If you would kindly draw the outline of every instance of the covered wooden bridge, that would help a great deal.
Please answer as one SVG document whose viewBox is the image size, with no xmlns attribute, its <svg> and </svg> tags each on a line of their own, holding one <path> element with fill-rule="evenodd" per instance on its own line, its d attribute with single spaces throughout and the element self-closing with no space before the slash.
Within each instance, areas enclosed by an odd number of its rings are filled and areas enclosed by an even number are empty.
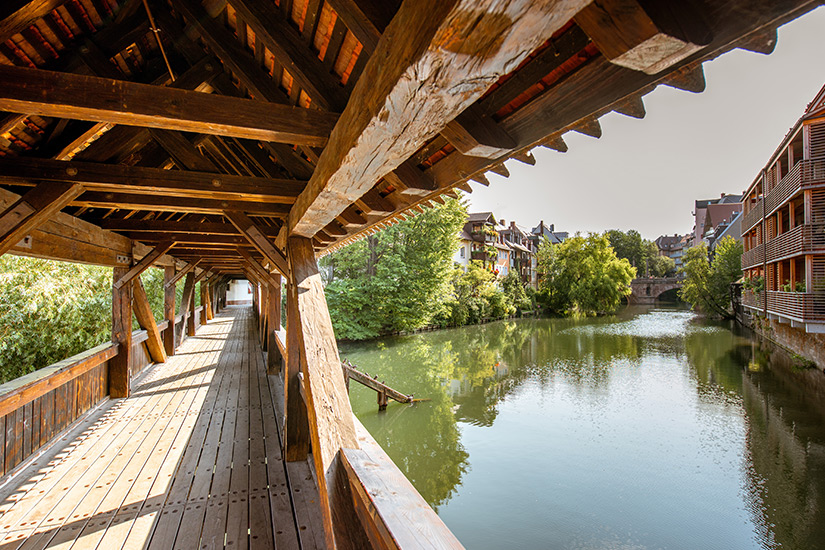
<svg viewBox="0 0 825 550">
<path fill-rule="evenodd" d="M 817 6 L 819 1 L 787 0 L 684 1 L 636 0 L 6 0 L 0 9 L 0 252 L 109 266 L 113 269 L 113 339 L 109 343 L 0 387 L 0 549 L 33 548 L 457 547 L 461 545 L 352 416 L 315 256 L 382 228 L 475 181 L 487 185 L 486 171 L 507 176 L 506 159 L 533 164 L 532 147 L 566 150 L 565 131 L 600 137 L 599 116 L 611 111 L 643 118 L 643 95 L 662 84 L 698 93 L 705 87 L 701 63 L 736 47 L 768 54 L 775 47 L 777 27 Z M 165 319 L 154 320 L 138 275 L 150 266 L 166 268 Z M 224 307 L 226 284 L 241 277 L 254 283 L 253 311 Z M 175 311 L 174 282 L 185 280 L 181 311 Z M 286 296 L 287 319 L 282 329 L 281 292 Z M 133 313 L 143 330 L 131 332 Z M 193 307 L 199 289 L 202 307 Z"/>
</svg>

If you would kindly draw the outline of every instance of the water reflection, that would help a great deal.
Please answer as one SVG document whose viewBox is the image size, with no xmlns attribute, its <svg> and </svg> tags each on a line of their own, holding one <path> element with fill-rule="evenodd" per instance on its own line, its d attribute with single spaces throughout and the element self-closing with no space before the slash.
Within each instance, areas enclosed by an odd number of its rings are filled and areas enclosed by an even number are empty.
<svg viewBox="0 0 825 550">
<path fill-rule="evenodd" d="M 353 385 L 351 398 L 358 417 L 467 546 L 482 548 L 810 548 L 825 547 L 825 523 L 820 502 L 825 492 L 825 377 L 819 371 L 797 369 L 785 352 L 762 346 L 731 326 L 701 322 L 684 309 L 627 309 L 610 318 L 518 320 L 342 346 L 342 355 L 395 388 L 432 400 L 412 407 L 395 404 L 378 414 L 374 392 Z"/>
</svg>

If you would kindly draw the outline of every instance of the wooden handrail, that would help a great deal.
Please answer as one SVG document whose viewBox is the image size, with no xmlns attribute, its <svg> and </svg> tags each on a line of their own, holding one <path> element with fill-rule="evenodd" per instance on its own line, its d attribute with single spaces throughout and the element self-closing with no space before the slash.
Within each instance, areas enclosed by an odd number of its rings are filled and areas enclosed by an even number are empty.
<svg viewBox="0 0 825 550">
<path fill-rule="evenodd" d="M 132 344 L 133 346 L 148 340 L 148 332 L 145 330 L 137 330 L 132 332 Z"/>
<path fill-rule="evenodd" d="M 114 357 L 118 351 L 119 345 L 115 343 L 105 343 L 91 349 L 44 368 L 18 378 L 0 386 L 0 417 L 5 415 L 44 395 L 50 391 L 83 374 Z"/>
<path fill-rule="evenodd" d="M 463 549 L 464 547 L 359 421 L 354 417 L 355 428 L 360 449 L 342 449 L 341 456 L 350 485 L 356 511 L 374 548 L 411 550 L 424 549 Z"/>
<path fill-rule="evenodd" d="M 162 332 L 163 331 L 167 329 L 169 325 L 169 320 L 165 320 L 157 324 L 158 330 Z"/>
</svg>

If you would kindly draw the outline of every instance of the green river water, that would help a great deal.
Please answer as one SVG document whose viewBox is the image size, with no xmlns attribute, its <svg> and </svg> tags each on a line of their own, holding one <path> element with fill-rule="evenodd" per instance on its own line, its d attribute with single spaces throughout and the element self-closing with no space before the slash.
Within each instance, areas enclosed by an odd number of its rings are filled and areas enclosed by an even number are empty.
<svg viewBox="0 0 825 550">
<path fill-rule="evenodd" d="M 825 375 L 814 369 L 802 370 L 782 351 L 765 348 L 731 325 L 705 322 L 682 308 L 626 308 L 614 317 L 591 319 L 525 319 L 341 345 L 341 356 L 400 391 L 432 400 L 412 406 L 391 402 L 387 411 L 378 413 L 375 392 L 351 383 L 351 401 L 358 417 L 468 549 L 583 549 L 825 549 L 825 413 Z"/>
</svg>

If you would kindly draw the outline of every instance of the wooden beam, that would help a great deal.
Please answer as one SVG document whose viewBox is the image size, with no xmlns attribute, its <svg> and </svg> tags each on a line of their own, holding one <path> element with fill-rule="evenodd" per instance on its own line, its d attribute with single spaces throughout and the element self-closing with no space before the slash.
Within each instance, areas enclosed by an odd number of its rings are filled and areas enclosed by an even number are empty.
<svg viewBox="0 0 825 550">
<path fill-rule="evenodd" d="M 0 182 L 16 185 L 43 182 L 80 183 L 84 189 L 92 191 L 119 192 L 175 197 L 193 197 L 222 200 L 259 201 L 286 204 L 292 204 L 306 183 L 296 180 L 217 174 L 211 172 L 175 170 L 71 161 L 14 157 L 0 159 Z"/>
<path fill-rule="evenodd" d="M 688 2 L 647 2 L 644 7 L 636 0 L 599 0 L 588 4 L 575 17 L 575 21 L 591 38 L 601 53 L 617 65 L 651 74 L 656 74 L 685 59 L 711 42 L 712 34 L 697 13 L 692 10 Z"/>
<path fill-rule="evenodd" d="M 201 261 L 195 261 L 185 266 L 179 273 L 175 274 L 173 273 L 171 277 L 165 280 L 164 285 L 165 288 L 174 288 L 175 284 L 182 278 L 191 272 Z"/>
<path fill-rule="evenodd" d="M 237 76 L 241 83 L 252 95 L 261 100 L 285 105 L 289 103 L 289 97 L 278 88 L 278 84 L 264 71 L 254 58 L 245 48 L 221 22 L 212 19 L 205 9 L 197 2 L 193 0 L 173 0 L 172 3 L 176 11 L 180 12 L 191 25 L 195 32 L 201 37 L 212 52 L 220 59 L 223 64 Z"/>
<path fill-rule="evenodd" d="M 288 266 L 286 257 L 281 251 L 277 249 L 273 243 L 273 239 L 266 236 L 248 216 L 241 212 L 230 212 L 228 211 L 223 214 L 238 230 L 264 257 L 268 261 L 284 276 L 288 276 Z"/>
<path fill-rule="evenodd" d="M 437 187 L 434 181 L 426 174 L 411 160 L 407 160 L 400 165 L 393 171 L 386 175 L 385 179 L 391 183 L 399 189 L 401 194 L 410 195 L 426 195 L 434 191 Z"/>
<path fill-rule="evenodd" d="M 496 159 L 506 154 L 517 146 L 515 140 L 510 136 L 491 118 L 487 116 L 474 106 L 471 106 L 446 125 L 441 135 L 461 153 L 466 155 Z"/>
<path fill-rule="evenodd" d="M 221 135 L 310 146 L 324 146 L 338 115 L 331 113 L 263 102 L 89 76 L 2 65 L 0 69 L 0 109 L 12 112 L 184 131 L 215 135 Z"/>
<path fill-rule="evenodd" d="M 164 318 L 168 323 L 163 336 L 165 352 L 169 357 L 175 355 L 175 344 L 176 340 L 175 335 L 176 300 L 175 271 L 175 266 L 166 266 L 164 273 Z"/>
<path fill-rule="evenodd" d="M 164 241 L 159 244 L 151 251 L 142 258 L 135 266 L 130 269 L 119 279 L 115 281 L 114 288 L 119 289 L 140 275 L 144 271 L 175 245 L 175 241 Z"/>
<path fill-rule="evenodd" d="M 275 58 L 295 79 L 297 83 L 320 108 L 339 112 L 344 109 L 347 102 L 347 95 L 344 89 L 325 68 L 323 64 L 313 52 L 303 42 L 298 31 L 290 25 L 288 21 L 264 3 L 254 0 L 229 0 L 229 3 L 262 41 L 265 46 L 272 52 Z"/>
<path fill-rule="evenodd" d="M 268 271 L 246 250 L 239 247 L 237 250 L 239 255 L 247 262 L 252 270 L 258 274 L 261 281 L 271 286 L 275 286 L 280 284 L 280 274 L 274 275 Z"/>
<path fill-rule="evenodd" d="M 210 222 L 182 221 L 127 219 L 104 218 L 93 222 L 102 228 L 117 231 L 132 231 L 205 235 L 236 235 L 240 234 L 233 224 L 228 223 Z M 277 236 L 278 227 L 260 226 L 261 231 L 266 235 L 273 238 Z"/>
<path fill-rule="evenodd" d="M 83 192 L 83 186 L 75 183 L 63 183 L 59 184 L 41 183 L 2 211 L 0 215 L 0 256 L 14 247 L 31 231 L 52 218 L 64 207 Z"/>
<path fill-rule="evenodd" d="M 484 93 L 493 83 L 516 66 L 572 17 L 589 0 L 509 0 L 500 2 L 491 0 L 405 0 L 387 28 L 377 50 L 368 62 L 306 188 L 289 215 L 290 234 L 311 237 L 404 161 Z"/>
<path fill-rule="evenodd" d="M 351 501 L 343 502 L 337 486 L 343 473 L 339 455 L 343 448 L 358 448 L 351 408 L 346 389 L 336 342 L 312 245 L 309 239 L 293 237 L 288 240 L 291 272 L 296 296 L 292 301 L 297 302 L 297 318 L 290 318 L 290 326 L 300 326 L 300 352 L 312 448 L 328 547 L 334 548 L 336 536 L 344 526 L 347 511 L 352 512 Z M 288 360 L 292 357 L 294 348 L 289 348 Z"/>
<path fill-rule="evenodd" d="M 208 159 L 201 155 L 198 150 L 182 133 L 168 130 L 150 129 L 149 134 L 171 157 L 177 166 L 183 170 L 199 171 L 204 172 L 219 172 L 214 164 Z"/>
<path fill-rule="evenodd" d="M 328 0 L 329 4 L 344 22 L 348 28 L 362 44 L 365 52 L 370 55 L 375 51 L 382 34 L 392 17 L 387 10 L 389 3 L 381 1 L 375 2 L 371 0 Z"/>
<path fill-rule="evenodd" d="M 188 327 L 188 320 L 191 312 L 193 300 L 195 284 L 194 283 L 194 274 L 190 271 L 186 276 L 181 302 L 181 312 L 183 316 L 183 320 L 181 330 L 177 337 L 178 337 L 177 344 L 179 346 L 183 339 L 184 332 L 189 332 Z"/>
<path fill-rule="evenodd" d="M 109 395 L 113 398 L 124 398 L 130 396 L 130 372 L 132 341 L 132 285 L 126 285 L 119 288 L 113 287 L 112 314 L 112 341 L 119 345 L 118 354 L 110 360 L 108 373 Z M 113 281 L 119 281 L 129 270 L 124 267 L 114 267 L 113 272 Z"/>
<path fill-rule="evenodd" d="M 153 362 L 158 363 L 166 363 L 167 357 L 164 346 L 157 323 L 152 313 L 144 287 L 140 277 L 135 277 L 132 282 L 133 302 L 133 308 L 136 320 L 141 328 L 147 332 L 147 337 L 146 345 L 150 356 Z"/>
<path fill-rule="evenodd" d="M 122 193 L 97 191 L 87 191 L 73 201 L 73 205 L 100 208 L 119 208 L 129 210 L 148 210 L 158 212 L 183 212 L 203 214 L 221 214 L 225 211 L 239 211 L 257 215 L 272 216 L 283 218 L 289 211 L 289 205 L 285 204 L 236 200 L 222 200 L 193 197 L 180 197 L 160 196 L 148 194 Z"/>
<path fill-rule="evenodd" d="M 20 255 L 108 266 L 126 265 L 133 255 L 133 244 L 130 239 L 114 232 L 103 230 L 88 222 L 61 212 L 57 212 L 30 233 L 32 238 L 13 246 L 8 252 Z M 20 200 L 20 196 L 0 187 L 0 209 L 10 206 Z"/>
<path fill-rule="evenodd" d="M 5 0 L 0 10 L 0 43 L 4 43 L 14 35 L 22 31 L 33 24 L 38 19 L 46 15 L 66 0 Z"/>
</svg>

